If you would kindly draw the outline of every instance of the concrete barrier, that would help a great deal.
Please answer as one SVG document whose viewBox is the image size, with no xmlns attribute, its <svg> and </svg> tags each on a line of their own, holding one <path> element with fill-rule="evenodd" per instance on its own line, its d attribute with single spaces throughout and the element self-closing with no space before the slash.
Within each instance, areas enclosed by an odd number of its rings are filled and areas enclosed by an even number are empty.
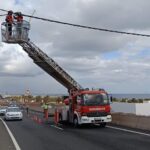
<svg viewBox="0 0 150 150">
<path fill-rule="evenodd" d="M 134 128 L 146 130 L 150 130 L 150 117 L 143 116 L 139 116 L 131 114 L 115 113 L 113 113 L 112 116 L 112 123 L 117 125 L 121 125 Z"/>
<path fill-rule="evenodd" d="M 138 119 L 137 128 L 141 129 L 150 130 L 150 117 L 139 116 Z"/>
</svg>

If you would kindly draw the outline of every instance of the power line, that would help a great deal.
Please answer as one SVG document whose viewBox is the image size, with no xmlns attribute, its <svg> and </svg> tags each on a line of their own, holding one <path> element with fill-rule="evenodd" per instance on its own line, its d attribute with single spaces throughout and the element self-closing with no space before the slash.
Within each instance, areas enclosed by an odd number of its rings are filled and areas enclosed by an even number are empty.
<svg viewBox="0 0 150 150">
<path fill-rule="evenodd" d="M 65 22 L 55 20 L 43 18 L 42 17 L 38 17 L 24 14 L 22 14 L 23 16 L 31 18 L 38 19 L 43 21 L 52 22 L 54 23 L 66 25 L 80 28 L 84 28 L 86 29 L 99 31 L 108 32 L 121 34 L 132 35 L 137 36 L 150 37 L 150 34 L 144 34 L 132 32 L 128 32 L 116 30 L 101 28 L 89 26 L 84 25 L 76 24 Z M 0 10 L 2 11 L 6 11 L 8 12 L 7 10 L 1 9 Z"/>
<path fill-rule="evenodd" d="M 0 9 L 0 10 L 0 11 L 7 12 L 9 11 L 2 9 Z M 4 15 L 0 15 L 1 16 L 6 16 L 8 14 L 2 14 Z"/>
<path fill-rule="evenodd" d="M 6 16 L 8 14 L 2 14 L 4 15 L 0 15 L 1 16 Z"/>
<path fill-rule="evenodd" d="M 66 22 L 58 21 L 50 19 L 43 18 L 34 16 L 27 15 L 23 14 L 23 16 L 28 17 L 29 17 L 42 20 L 45 21 L 56 23 L 61 24 L 72 26 L 82 28 L 93 30 L 103 31 L 107 32 L 111 32 L 115 33 L 124 34 L 137 36 L 141 36 L 150 37 L 150 35 L 149 34 L 145 34 L 130 32 L 121 31 L 115 30 L 107 29 L 95 27 L 82 25 L 78 24 L 75 24 Z"/>
<path fill-rule="evenodd" d="M 1 9 L 0 10 L 0 11 L 9 12 L 7 10 Z"/>
</svg>

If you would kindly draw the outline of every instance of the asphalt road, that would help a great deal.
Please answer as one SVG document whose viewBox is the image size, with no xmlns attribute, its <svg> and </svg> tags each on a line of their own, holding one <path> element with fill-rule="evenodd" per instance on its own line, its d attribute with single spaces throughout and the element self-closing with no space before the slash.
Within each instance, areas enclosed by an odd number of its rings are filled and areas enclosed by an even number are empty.
<svg viewBox="0 0 150 150">
<path fill-rule="evenodd" d="M 15 150 L 14 144 L 13 143 L 4 125 L 0 119 L 0 150 Z"/>
<path fill-rule="evenodd" d="M 74 128 L 70 126 L 64 125 L 66 126 L 60 126 L 60 128 L 56 128 L 52 123 L 53 122 L 47 123 L 39 124 L 32 120 L 31 117 L 27 117 L 25 114 L 23 121 L 10 121 L 6 122 L 16 139 L 18 143 L 22 150 L 78 150 L 113 150 L 149 150 L 150 148 L 150 136 L 137 134 L 138 133 L 132 133 L 124 131 L 113 129 L 108 127 L 104 128 L 101 128 L 97 126 L 88 127 L 84 127 L 77 129 Z"/>
</svg>

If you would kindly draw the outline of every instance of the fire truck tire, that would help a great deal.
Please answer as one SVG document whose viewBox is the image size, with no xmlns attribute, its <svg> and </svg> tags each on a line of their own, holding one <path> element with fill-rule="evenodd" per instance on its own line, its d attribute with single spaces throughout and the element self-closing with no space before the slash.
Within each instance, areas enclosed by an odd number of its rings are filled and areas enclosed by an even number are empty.
<svg viewBox="0 0 150 150">
<path fill-rule="evenodd" d="M 106 123 L 100 123 L 100 127 L 103 127 L 103 129 L 106 125 Z"/>
<path fill-rule="evenodd" d="M 74 127 L 78 128 L 77 127 L 79 126 L 78 121 L 77 115 L 76 117 L 75 115 L 73 122 Z"/>
</svg>

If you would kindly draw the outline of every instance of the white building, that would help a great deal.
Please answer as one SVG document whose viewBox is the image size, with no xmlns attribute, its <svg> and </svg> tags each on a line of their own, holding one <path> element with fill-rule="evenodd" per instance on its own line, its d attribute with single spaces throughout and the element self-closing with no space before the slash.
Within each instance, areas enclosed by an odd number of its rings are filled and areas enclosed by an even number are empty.
<svg viewBox="0 0 150 150">
<path fill-rule="evenodd" d="M 117 102 L 115 102 L 111 104 L 111 110 L 112 112 L 127 113 L 133 114 L 146 116 L 150 116 L 150 103 L 127 103 L 119 102 L 121 103 Z"/>
</svg>

